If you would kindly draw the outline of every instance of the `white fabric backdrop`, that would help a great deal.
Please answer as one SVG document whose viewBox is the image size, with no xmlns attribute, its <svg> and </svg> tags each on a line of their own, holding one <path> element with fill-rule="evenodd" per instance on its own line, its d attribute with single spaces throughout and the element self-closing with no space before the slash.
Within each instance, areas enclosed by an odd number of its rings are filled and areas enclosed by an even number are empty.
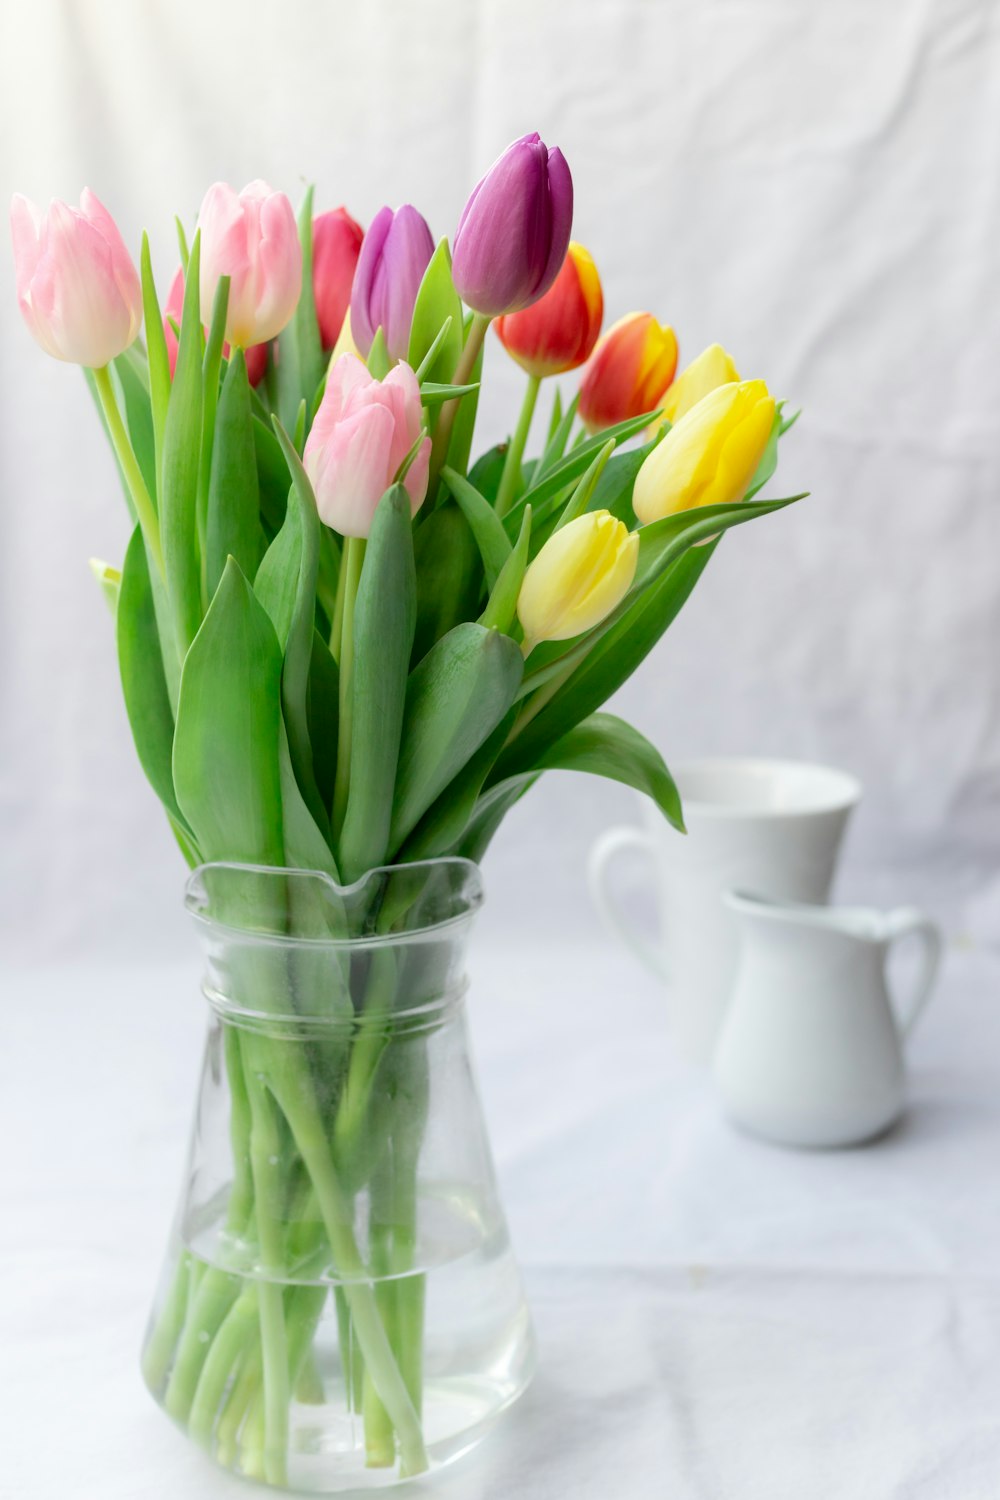
<svg viewBox="0 0 1000 1500">
<path fill-rule="evenodd" d="M 564 149 L 576 176 L 576 232 L 601 266 L 609 319 L 643 306 L 676 324 L 684 360 L 717 337 L 740 365 L 806 410 L 782 457 L 781 489 L 812 488 L 810 502 L 729 537 L 673 634 L 621 695 L 618 706 L 676 758 L 693 752 L 772 753 L 838 761 L 862 775 L 869 793 L 850 837 L 844 881 L 854 895 L 920 897 L 986 941 L 1000 935 L 1000 588 L 998 237 L 1000 233 L 1000 18 L 990 0 L 851 0 L 806 6 L 795 0 L 576 0 L 441 0 L 347 3 L 38 1 L 4 9 L 0 39 L 0 188 L 72 198 L 88 182 L 112 209 L 132 244 L 147 225 L 162 278 L 173 270 L 172 212 L 193 218 L 206 183 L 263 176 L 296 196 L 314 179 L 322 208 L 343 201 L 366 222 L 383 202 L 415 201 L 438 233 L 452 230 L 468 188 L 508 140 L 531 127 Z M 17 318 L 7 242 L 0 258 L 0 506 L 0 808 L 2 941 L 11 955 L 189 951 L 176 908 L 181 864 L 134 759 L 120 702 L 109 623 L 85 559 L 120 556 L 127 531 L 115 479 L 80 377 L 38 353 Z M 488 866 L 493 925 L 580 936 L 590 921 L 582 893 L 581 856 L 601 825 L 631 809 L 621 790 L 560 777 L 542 784 L 508 822 Z M 480 437 L 498 439 L 518 397 L 518 373 L 493 346 Z"/>
</svg>

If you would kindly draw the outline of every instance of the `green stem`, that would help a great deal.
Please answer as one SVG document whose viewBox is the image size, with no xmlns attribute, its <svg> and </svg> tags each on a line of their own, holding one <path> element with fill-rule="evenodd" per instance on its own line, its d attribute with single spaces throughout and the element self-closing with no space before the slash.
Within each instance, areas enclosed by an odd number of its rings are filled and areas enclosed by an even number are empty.
<svg viewBox="0 0 1000 1500">
<path fill-rule="evenodd" d="M 290 1399 L 288 1353 L 283 1301 L 284 1241 L 282 1230 L 284 1179 L 281 1167 L 282 1142 L 276 1114 L 266 1089 L 250 1069 L 245 1069 L 251 1116 L 251 1163 L 255 1194 L 255 1216 L 263 1266 L 268 1278 L 259 1282 L 258 1295 L 263 1373 L 265 1421 L 264 1465 L 267 1481 L 278 1486 L 286 1483 L 286 1460 L 288 1444 L 288 1412 Z"/>
<path fill-rule="evenodd" d="M 160 1394 L 186 1318 L 193 1257 L 185 1250 L 181 1255 L 166 1299 L 157 1317 L 143 1354 L 142 1365 L 144 1377 L 153 1392 Z"/>
<path fill-rule="evenodd" d="M 369 1371 L 365 1370 L 362 1404 L 367 1467 L 391 1467 L 395 1461 L 395 1442 L 393 1425 Z M 389 1342 L 398 1356 L 394 1325 L 395 1303 L 395 1288 L 391 1281 L 387 1281 L 391 1264 L 391 1247 L 392 1231 L 387 1225 L 376 1223 L 371 1226 L 369 1236 L 369 1255 L 372 1274 L 377 1280 L 375 1296 Z"/>
<path fill-rule="evenodd" d="M 190 1407 L 187 1430 L 195 1440 L 205 1445 L 209 1442 L 226 1386 L 234 1366 L 245 1351 L 258 1322 L 259 1314 L 256 1287 L 252 1285 L 246 1287 L 229 1309 L 208 1348 Z"/>
<path fill-rule="evenodd" d="M 288 1059 L 267 1082 L 287 1120 L 312 1182 L 365 1365 L 399 1435 L 401 1475 L 408 1478 L 427 1469 L 427 1458 L 420 1421 L 389 1343 L 366 1267 L 354 1233 L 350 1205 L 341 1188 L 331 1157 L 322 1119 L 308 1084 Z M 265 1047 L 262 1062 L 271 1061 Z"/>
<path fill-rule="evenodd" d="M 148 549 L 161 577 L 165 579 L 165 569 L 157 514 L 144 480 L 121 415 L 114 392 L 109 365 L 94 370 L 94 380 L 113 446 L 134 504 L 136 512 Z"/>
<path fill-rule="evenodd" d="M 235 1465 L 237 1454 L 237 1434 L 259 1389 L 261 1372 L 259 1350 L 255 1349 L 250 1353 L 246 1354 L 238 1368 L 236 1378 L 232 1384 L 216 1428 L 216 1457 L 222 1466 L 231 1468 Z"/>
<path fill-rule="evenodd" d="M 428 494 L 432 495 L 441 469 L 446 461 L 452 431 L 462 397 L 457 397 L 443 404 L 437 422 L 432 442 Z M 458 385 L 466 384 L 473 370 L 484 341 L 491 319 L 485 315 L 474 312 L 464 347 L 453 376 L 453 384 Z"/>
<path fill-rule="evenodd" d="M 521 463 L 535 409 L 541 381 L 537 375 L 529 375 L 517 426 L 507 450 L 495 504 L 496 513 L 502 518 L 508 511 L 515 497 L 521 474 Z"/>
<path fill-rule="evenodd" d="M 339 837 L 346 811 L 350 784 L 350 767 L 352 735 L 354 615 L 355 602 L 366 548 L 365 538 L 346 538 L 342 566 L 346 575 L 341 624 L 339 671 L 339 703 L 338 748 L 333 802 L 332 825 L 335 836 Z"/>
</svg>

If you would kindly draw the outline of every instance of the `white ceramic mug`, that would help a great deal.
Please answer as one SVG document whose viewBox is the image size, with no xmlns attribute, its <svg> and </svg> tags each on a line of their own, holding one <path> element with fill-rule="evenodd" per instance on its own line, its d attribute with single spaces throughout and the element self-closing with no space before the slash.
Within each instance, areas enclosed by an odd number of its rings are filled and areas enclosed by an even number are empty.
<svg viewBox="0 0 1000 1500">
<path fill-rule="evenodd" d="M 725 891 L 736 887 L 772 897 L 822 904 L 827 899 L 846 822 L 862 791 L 858 780 L 841 770 L 803 763 L 740 758 L 695 760 L 672 769 L 683 803 L 687 835 L 677 834 L 650 800 L 640 796 L 642 827 L 612 828 L 595 843 L 587 867 L 592 896 L 603 919 L 652 972 L 668 983 L 671 1023 L 680 1047 L 693 1061 L 710 1062 L 737 971 L 737 936 L 733 914 L 722 904 Z M 654 866 L 660 931 L 653 943 L 642 937 L 611 894 L 607 879 L 610 863 L 626 850 L 641 852 Z"/>
<path fill-rule="evenodd" d="M 733 995 L 712 1067 L 729 1118 L 750 1132 L 780 1144 L 808 1148 L 850 1146 L 883 1132 L 898 1116 L 905 1102 L 903 1045 L 932 992 L 941 950 L 940 931 L 923 914 L 908 907 L 885 913 L 868 909 L 841 909 L 770 900 L 733 891 L 724 898 L 740 929 L 740 955 Z M 891 1003 L 885 965 L 892 945 L 908 938 L 921 944 L 920 964 L 906 1001 Z"/>
</svg>

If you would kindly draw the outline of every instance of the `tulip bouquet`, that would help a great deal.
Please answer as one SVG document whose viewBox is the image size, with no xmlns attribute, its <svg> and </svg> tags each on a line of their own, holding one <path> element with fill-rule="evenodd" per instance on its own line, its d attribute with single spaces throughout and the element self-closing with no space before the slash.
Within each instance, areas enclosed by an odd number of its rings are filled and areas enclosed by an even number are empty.
<svg viewBox="0 0 1000 1500">
<path fill-rule="evenodd" d="M 478 863 L 507 811 L 551 767 L 601 774 L 646 792 L 680 830 L 682 809 L 660 752 L 601 705 L 635 669 L 677 615 L 727 529 L 791 503 L 753 499 L 772 474 L 785 419 L 762 380 L 742 381 L 725 351 L 713 345 L 676 378 L 677 339 L 649 313 L 631 313 L 604 333 L 602 288 L 592 256 L 571 238 L 572 182 L 564 157 L 530 134 L 509 147 L 472 192 L 449 247 L 411 206 L 380 210 L 365 234 L 343 209 L 314 216 L 310 191 L 297 221 L 287 198 L 257 181 L 238 194 L 220 183 L 210 189 L 161 309 L 145 237 L 138 273 L 112 218 L 92 193 L 43 212 L 16 196 L 11 214 L 20 310 L 45 351 L 85 368 L 116 459 L 134 528 L 121 565 L 93 564 L 114 613 L 122 689 L 138 756 L 187 861 L 320 871 L 346 888 L 374 871 L 457 855 Z M 242 1440 L 241 1468 L 281 1484 L 288 1406 L 307 1360 L 309 1333 L 289 1295 L 260 1293 L 259 1319 L 234 1327 L 222 1284 L 184 1267 L 147 1349 L 147 1377 L 177 1417 L 220 1446 Z M 253 1165 L 232 1230 L 253 1243 L 276 1281 L 291 1251 L 274 1224 L 273 1205 L 314 1190 L 322 1208 L 328 1173 L 352 1174 L 338 1156 L 354 1060 L 339 1055 L 328 1076 L 286 1091 L 262 1041 L 228 1049 L 234 1156 Z M 369 1462 L 417 1473 L 427 1462 L 420 1420 L 419 1318 L 370 1313 L 355 1316 L 367 1375 L 360 1393 Z M 471 459 L 485 338 L 489 325 L 528 378 L 512 439 Z M 526 456 L 541 384 L 585 366 L 573 400 L 556 389 L 542 438 Z M 381 883 L 371 929 L 390 933 L 406 912 Z M 316 1219 L 328 1259 L 343 1261 L 343 1228 L 321 1212 Z M 323 1148 L 302 1122 L 302 1092 L 311 1090 L 308 1119 L 323 1125 Z M 266 1126 L 281 1146 L 266 1158 L 251 1145 Z"/>
</svg>

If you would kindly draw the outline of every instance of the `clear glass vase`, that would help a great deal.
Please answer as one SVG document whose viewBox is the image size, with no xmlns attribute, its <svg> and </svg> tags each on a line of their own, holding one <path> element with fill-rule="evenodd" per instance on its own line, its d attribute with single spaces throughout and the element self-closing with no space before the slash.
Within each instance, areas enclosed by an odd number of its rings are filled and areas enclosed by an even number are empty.
<svg viewBox="0 0 1000 1500">
<path fill-rule="evenodd" d="M 319 1493 L 389 1484 L 445 1463 L 473 1445 L 529 1383 L 535 1358 L 532 1329 L 498 1194 L 470 1057 L 465 1015 L 464 946 L 482 895 L 477 866 L 449 859 L 377 870 L 347 889 L 322 874 L 228 864 L 203 866 L 191 876 L 186 899 L 204 943 L 210 1023 L 188 1166 L 170 1247 L 143 1351 L 143 1372 L 152 1394 L 177 1423 L 227 1469 L 272 1485 Z"/>
</svg>

